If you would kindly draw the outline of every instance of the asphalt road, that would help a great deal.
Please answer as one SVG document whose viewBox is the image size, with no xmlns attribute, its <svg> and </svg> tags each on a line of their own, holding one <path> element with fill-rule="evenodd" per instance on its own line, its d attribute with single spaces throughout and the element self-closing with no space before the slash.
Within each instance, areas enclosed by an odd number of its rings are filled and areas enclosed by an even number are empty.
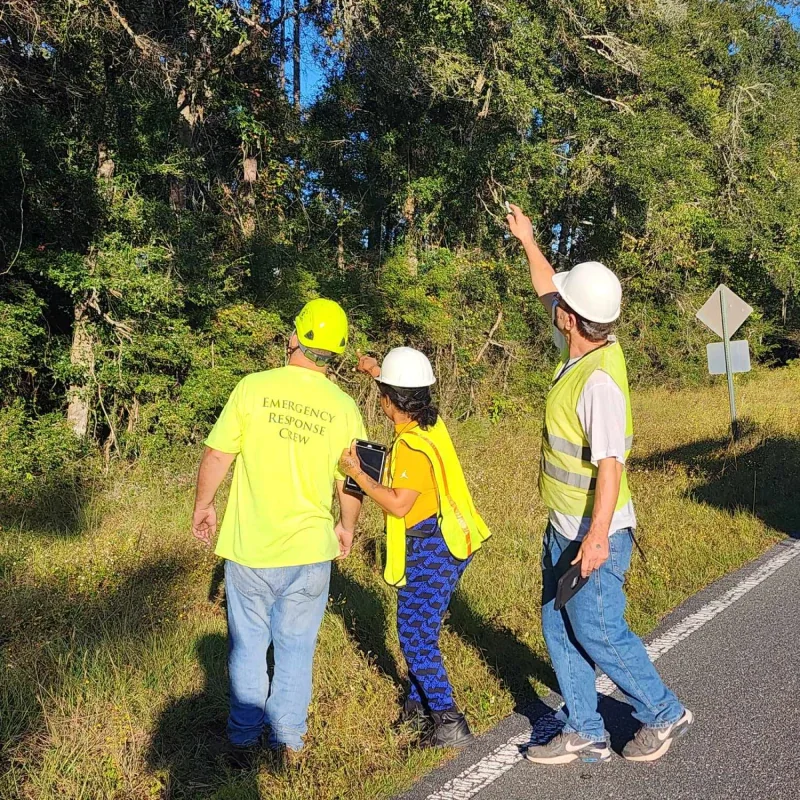
<svg viewBox="0 0 800 800">
<path fill-rule="evenodd" d="M 667 683 L 695 714 L 696 722 L 687 736 L 677 742 L 663 759 L 653 764 L 632 764 L 615 755 L 610 763 L 593 766 L 542 767 L 512 757 L 497 778 L 479 791 L 452 780 L 476 763 L 486 764 L 476 769 L 490 775 L 504 756 L 489 755 L 515 736 L 525 739 L 532 729 L 544 734 L 553 717 L 544 703 L 508 719 L 449 763 L 425 778 L 399 800 L 550 800 L 572 798 L 631 800 L 725 800 L 737 797 L 770 800 L 798 800 L 800 796 L 800 748 L 795 738 L 800 718 L 800 554 L 782 566 L 659 658 L 656 665 Z M 790 540 L 775 547 L 760 560 L 707 588 L 667 617 L 648 641 L 671 631 L 685 619 L 743 583 L 761 567 L 790 547 L 797 551 L 800 542 Z M 601 709 L 612 738 L 612 747 L 618 752 L 638 726 L 617 693 L 601 700 Z M 559 699 L 552 695 L 545 703 L 554 706 Z"/>
</svg>

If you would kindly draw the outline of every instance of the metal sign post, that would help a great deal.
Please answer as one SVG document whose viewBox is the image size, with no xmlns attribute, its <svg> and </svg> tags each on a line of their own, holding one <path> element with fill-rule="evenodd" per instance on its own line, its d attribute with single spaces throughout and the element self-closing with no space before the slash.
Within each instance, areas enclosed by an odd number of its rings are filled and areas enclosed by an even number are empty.
<svg viewBox="0 0 800 800">
<path fill-rule="evenodd" d="M 709 368 L 710 374 L 722 374 L 722 361 L 727 379 L 731 419 L 731 430 L 734 440 L 738 434 L 738 427 L 733 378 L 733 372 L 746 372 L 750 370 L 749 346 L 746 340 L 731 342 L 730 337 L 737 331 L 754 309 L 722 283 L 721 283 L 695 316 L 722 339 L 722 343 L 715 343 L 707 345 Z M 719 352 L 721 344 L 723 353 Z"/>
<path fill-rule="evenodd" d="M 721 316 L 725 362 L 729 399 L 731 418 L 731 431 L 734 441 L 738 436 L 737 424 L 737 417 L 730 351 L 730 339 L 728 329 L 728 320 L 726 299 L 723 292 L 720 292 L 720 296 Z"/>
</svg>

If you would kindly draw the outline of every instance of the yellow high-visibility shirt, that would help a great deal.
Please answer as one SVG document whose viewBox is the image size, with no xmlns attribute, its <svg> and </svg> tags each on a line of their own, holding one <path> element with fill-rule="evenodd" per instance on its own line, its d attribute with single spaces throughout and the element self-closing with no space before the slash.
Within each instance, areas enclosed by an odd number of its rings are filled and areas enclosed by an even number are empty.
<svg viewBox="0 0 800 800">
<path fill-rule="evenodd" d="M 420 493 L 411 509 L 405 516 L 405 528 L 411 528 L 422 521 L 439 513 L 439 500 L 431 463 L 424 453 L 414 450 L 402 441 L 397 443 L 397 449 L 392 480 L 392 489 L 410 489 Z M 395 428 L 397 432 L 410 430 L 418 426 L 405 424 Z"/>
<path fill-rule="evenodd" d="M 355 402 L 323 374 L 294 365 L 249 375 L 238 383 L 205 443 L 208 447 L 236 455 L 233 480 L 215 554 L 253 568 L 305 565 L 333 559 L 340 553 L 331 510 L 334 480 L 345 479 L 337 466 L 341 454 L 356 438 L 365 438 L 364 423 Z"/>
</svg>

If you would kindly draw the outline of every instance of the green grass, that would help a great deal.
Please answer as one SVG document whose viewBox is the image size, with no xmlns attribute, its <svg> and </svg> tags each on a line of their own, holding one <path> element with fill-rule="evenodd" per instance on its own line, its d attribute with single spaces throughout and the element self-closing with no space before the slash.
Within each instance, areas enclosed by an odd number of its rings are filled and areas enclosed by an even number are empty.
<svg viewBox="0 0 800 800">
<path fill-rule="evenodd" d="M 219 565 L 187 535 L 197 451 L 188 450 L 168 464 L 119 465 L 101 480 L 45 487 L 30 507 L 2 510 L 0 537 L 0 798 L 103 798 L 370 799 L 391 796 L 449 755 L 415 750 L 406 734 L 393 732 L 404 668 L 393 622 L 394 592 L 381 582 L 378 563 L 380 516 L 370 509 L 354 556 L 337 567 L 317 655 L 307 757 L 299 774 L 279 781 L 262 768 L 238 776 L 228 772 L 215 754 L 226 717 L 225 632 Z M 631 625 L 645 634 L 665 613 L 700 588 L 756 556 L 783 535 L 800 530 L 797 506 L 800 420 L 796 412 L 800 370 L 796 367 L 752 376 L 738 387 L 739 407 L 746 418 L 743 439 L 731 448 L 726 436 L 727 400 L 724 386 L 679 392 L 653 391 L 635 394 L 636 441 L 632 480 L 647 563 L 635 558 L 629 581 Z M 536 494 L 539 419 L 491 424 L 473 421 L 453 429 L 478 504 L 496 534 L 466 572 L 443 635 L 443 650 L 458 699 L 479 732 L 553 685 L 538 615 L 540 541 L 546 514 Z"/>
</svg>

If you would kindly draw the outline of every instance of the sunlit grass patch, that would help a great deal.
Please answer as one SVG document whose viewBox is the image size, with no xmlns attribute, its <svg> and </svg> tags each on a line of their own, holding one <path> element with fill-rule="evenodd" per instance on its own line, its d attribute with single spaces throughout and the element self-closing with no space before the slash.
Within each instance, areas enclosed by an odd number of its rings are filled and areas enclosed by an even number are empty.
<svg viewBox="0 0 800 800">
<path fill-rule="evenodd" d="M 197 451 L 187 450 L 168 463 L 119 466 L 69 497 L 67 525 L 63 505 L 50 496 L 25 515 L 5 513 L 0 532 L 0 712 L 0 797 L 74 800 L 166 798 L 364 800 L 390 796 L 448 756 L 415 748 L 408 731 L 395 725 L 405 671 L 394 626 L 395 594 L 380 578 L 380 514 L 370 509 L 353 557 L 336 568 L 316 658 L 314 696 L 309 721 L 307 757 L 297 775 L 276 779 L 262 762 L 256 770 L 235 776 L 219 758 L 227 711 L 224 598 L 217 561 L 187 535 Z M 795 410 L 800 370 L 791 368 L 753 376 L 737 388 L 744 437 L 732 446 L 727 435 L 727 399 L 724 386 L 677 392 L 657 390 L 634 394 L 636 437 L 631 476 L 646 563 L 636 554 L 629 578 L 629 620 L 643 634 L 671 608 L 705 585 L 758 555 L 781 536 L 800 530 L 797 505 L 800 422 Z M 443 651 L 458 700 L 479 732 L 554 685 L 539 620 L 541 534 L 547 517 L 537 493 L 539 419 L 506 420 L 494 425 L 476 420 L 451 426 L 478 504 L 495 533 L 467 570 L 443 634 Z"/>
</svg>

